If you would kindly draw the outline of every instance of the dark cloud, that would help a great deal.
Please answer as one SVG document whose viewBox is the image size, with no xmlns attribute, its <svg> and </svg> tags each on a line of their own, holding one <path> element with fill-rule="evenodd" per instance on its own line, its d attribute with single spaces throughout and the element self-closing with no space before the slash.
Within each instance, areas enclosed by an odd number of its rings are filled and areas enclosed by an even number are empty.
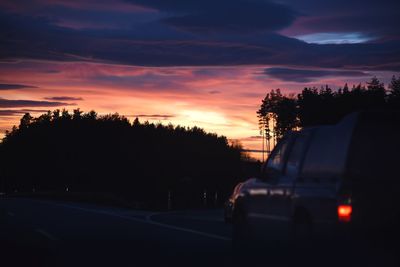
<svg viewBox="0 0 400 267">
<path fill-rule="evenodd" d="M 18 110 L 6 109 L 2 109 L 4 110 L 0 110 L 0 116 L 14 116 L 23 114 L 28 113 L 43 113 L 48 111 L 49 110 L 38 109 L 40 110 L 34 109 L 24 109 Z"/>
<path fill-rule="evenodd" d="M 345 71 L 335 70 L 320 70 L 300 69 L 278 68 L 269 68 L 264 70 L 264 74 L 268 75 L 270 77 L 284 81 L 297 82 L 309 82 L 315 79 L 331 76 L 336 77 L 340 76 L 341 77 L 357 77 L 368 76 L 368 74 L 364 72 L 358 71 L 349 71 L 343 70 Z"/>
<path fill-rule="evenodd" d="M 25 100 L 12 100 L 8 99 L 0 98 L 0 108 L 6 108 L 27 107 L 51 107 L 64 106 L 75 105 L 71 103 L 70 103 L 51 101 L 45 101 Z"/>
<path fill-rule="evenodd" d="M 44 70 L 43 73 L 52 74 L 62 73 L 60 72 L 62 71 L 57 70 Z"/>
<path fill-rule="evenodd" d="M 75 97 L 61 96 L 57 96 L 55 97 L 47 97 L 43 98 L 46 100 L 63 101 L 79 101 L 84 99 L 80 97 Z"/>
<path fill-rule="evenodd" d="M 370 70 L 383 70 L 400 71 L 400 40 L 385 41 L 347 45 L 348 44 L 328 45 L 308 44 L 295 39 L 280 35 L 276 31 L 290 24 L 297 14 L 303 14 L 308 18 L 328 18 L 324 11 L 320 17 L 313 5 L 321 6 L 326 5 L 309 0 L 304 4 L 309 7 L 310 13 L 306 13 L 291 0 L 277 4 L 262 0 L 246 1 L 242 0 L 232 1 L 223 0 L 219 1 L 149 0 L 132 0 L 129 2 L 160 10 L 160 14 L 148 22 L 144 20 L 132 22 L 130 27 L 121 27 L 114 29 L 77 29 L 62 27 L 58 24 L 57 16 L 34 16 L 27 14 L 16 15 L 5 11 L 0 12 L 0 30 L 2 37 L 0 44 L 0 60 L 4 61 L 16 58 L 63 61 L 84 61 L 146 66 L 217 66 L 240 65 L 287 65 L 312 68 L 348 68 Z M 334 27 L 335 22 L 315 23 L 315 27 L 331 27 L 337 31 L 346 27 L 361 28 L 360 20 L 356 18 L 355 23 L 349 20 L 343 25 Z M 85 12 L 93 12 L 89 10 L 80 10 L 79 17 L 85 19 Z M 394 29 L 399 27 L 389 24 L 383 28 Z M 363 21 L 368 24 L 369 8 Z M 371 5 L 368 1 L 363 4 L 363 8 Z M 342 10 L 333 8 L 333 14 Z M 62 11 L 52 12 L 61 16 Z M 328 1 L 328 5 L 336 6 L 332 2 Z M 377 15 L 385 16 L 380 10 Z M 349 6 L 353 6 L 351 1 L 347 1 Z M 183 32 L 182 29 L 196 33 Z M 147 83 L 151 77 L 142 81 Z M 344 15 L 335 14 L 336 18 Z M 70 15 L 75 13 L 69 9 Z M 219 34 L 209 34 L 217 31 Z M 113 21 L 112 17 L 106 19 Z"/>
<path fill-rule="evenodd" d="M 38 88 L 35 86 L 26 85 L 20 84 L 0 84 L 0 90 L 10 90 L 19 89 L 34 88 Z"/>
<path fill-rule="evenodd" d="M 324 0 L 323 3 L 319 0 L 282 0 L 283 3 L 304 14 L 302 18 L 296 21 L 293 26 L 286 30 L 292 36 L 319 32 L 344 33 L 355 32 L 374 37 L 378 39 L 399 39 L 400 28 L 395 25 L 400 25 L 400 18 L 397 11 L 400 10 L 400 1 L 396 0 L 384 0 L 380 1 L 368 0 Z"/>
<path fill-rule="evenodd" d="M 222 92 L 217 90 L 216 90 L 212 90 L 207 93 L 212 94 L 219 94 Z"/>
<path fill-rule="evenodd" d="M 291 24 L 297 16 L 296 12 L 289 7 L 281 4 L 273 3 L 272 1 L 258 0 L 249 1 L 241 0 L 221 0 L 217 1 L 211 0 L 194 1 L 176 0 L 169 1 L 155 0 L 131 0 L 130 2 L 153 8 L 166 13 L 167 17 L 161 20 L 163 22 L 178 28 L 197 33 L 219 33 L 224 32 L 245 33 L 261 31 L 272 31 L 281 29 Z"/>
<path fill-rule="evenodd" d="M 168 75 L 150 72 L 139 75 L 125 76 L 111 75 L 107 75 L 97 76 L 93 78 L 93 82 L 100 82 L 103 84 L 108 84 L 116 88 L 130 88 L 130 90 L 147 91 L 145 92 L 154 91 L 180 91 L 185 90 L 188 92 L 189 89 L 184 86 L 179 82 L 181 77 L 172 74 Z"/>
<path fill-rule="evenodd" d="M 389 15 L 391 14 L 352 14 L 350 15 L 343 15 L 323 17 L 311 17 L 305 20 L 300 24 L 308 33 L 312 32 L 335 33 L 339 32 L 346 33 L 360 33 L 371 38 L 373 41 L 389 39 L 400 39 L 400 28 L 393 26 L 396 25 L 400 25 L 400 16 L 397 14 Z"/>
<path fill-rule="evenodd" d="M 254 32 L 276 31 L 288 26 L 294 21 L 296 15 L 290 8 L 282 5 L 267 2 L 255 1 L 251 2 L 239 1 L 217 1 L 219 2 L 213 1 L 208 7 L 203 10 L 197 10 L 192 13 L 186 15 L 170 17 L 163 20 L 167 24 L 192 32 L 199 33 L 238 33 L 244 33 L 248 34 Z"/>
</svg>

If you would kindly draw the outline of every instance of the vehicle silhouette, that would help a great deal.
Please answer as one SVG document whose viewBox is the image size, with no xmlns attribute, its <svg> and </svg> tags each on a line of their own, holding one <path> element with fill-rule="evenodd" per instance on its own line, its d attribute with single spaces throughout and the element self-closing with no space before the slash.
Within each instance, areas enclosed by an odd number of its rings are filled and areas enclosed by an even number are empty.
<svg viewBox="0 0 400 267">
<path fill-rule="evenodd" d="M 234 203 L 233 212 L 233 240 L 236 247 L 243 248 L 260 241 L 269 241 L 293 244 L 299 244 L 301 248 L 320 240 L 340 240 L 343 245 L 348 241 L 379 240 L 381 244 L 397 239 L 400 209 L 398 200 L 400 195 L 398 155 L 400 147 L 400 113 L 389 111 L 370 111 L 350 114 L 335 125 L 313 127 L 291 132 L 285 135 L 274 149 L 262 169 L 262 174 L 241 190 Z"/>
</svg>

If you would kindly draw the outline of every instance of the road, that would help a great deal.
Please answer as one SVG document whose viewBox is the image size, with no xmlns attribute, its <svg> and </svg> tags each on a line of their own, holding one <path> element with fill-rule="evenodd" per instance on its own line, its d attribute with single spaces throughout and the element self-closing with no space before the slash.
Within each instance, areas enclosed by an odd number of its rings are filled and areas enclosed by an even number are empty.
<svg viewBox="0 0 400 267">
<path fill-rule="evenodd" d="M 199 266 L 214 264 L 219 266 L 231 263 L 231 231 L 230 226 L 223 223 L 221 210 L 214 210 L 159 213 L 103 207 L 87 204 L 12 198 L 6 199 L 2 198 L 0 202 L 2 253 L 8 262 L 17 266 L 23 263 L 29 262 L 31 267 L 35 265 L 58 266 L 178 266 L 182 265 Z"/>
<path fill-rule="evenodd" d="M 210 210 L 167 212 L 149 212 L 97 206 L 88 204 L 61 202 L 16 198 L 1 198 L 0 203 L 0 232 L 1 248 L 0 266 L 11 266 L 249 266 L 249 260 L 233 253 L 231 242 L 231 226 L 224 223 L 221 210 Z M 302 261 L 280 248 L 261 248 L 258 253 L 262 256 L 263 261 L 251 262 L 251 265 L 272 266 L 310 265 L 310 259 L 318 259 L 318 266 L 326 266 L 336 261 L 318 258 L 313 251 Z M 375 254 L 374 260 L 367 259 L 363 256 L 363 266 L 392 266 L 393 260 L 390 255 Z M 356 263 L 360 263 L 360 259 L 356 259 Z M 344 263 L 350 262 L 347 258 Z"/>
</svg>

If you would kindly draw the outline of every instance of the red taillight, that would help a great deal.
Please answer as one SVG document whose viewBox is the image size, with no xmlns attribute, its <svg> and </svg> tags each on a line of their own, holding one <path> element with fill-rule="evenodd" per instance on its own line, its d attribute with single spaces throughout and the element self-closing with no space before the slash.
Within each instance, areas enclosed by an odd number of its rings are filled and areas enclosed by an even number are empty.
<svg viewBox="0 0 400 267">
<path fill-rule="evenodd" d="M 337 210 L 338 212 L 338 217 L 339 221 L 344 222 L 349 222 L 351 219 L 352 210 L 352 206 L 347 204 L 345 205 L 339 205 Z"/>
</svg>

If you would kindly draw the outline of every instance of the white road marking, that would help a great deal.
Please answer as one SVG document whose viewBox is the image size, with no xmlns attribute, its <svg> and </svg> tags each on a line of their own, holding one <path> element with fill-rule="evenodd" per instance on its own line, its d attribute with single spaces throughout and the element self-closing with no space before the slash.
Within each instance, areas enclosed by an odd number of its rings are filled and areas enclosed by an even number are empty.
<svg viewBox="0 0 400 267">
<path fill-rule="evenodd" d="M 155 221 L 151 219 L 151 216 L 156 215 L 154 214 L 148 216 L 144 219 L 135 218 L 111 212 L 84 208 L 69 205 L 63 204 L 59 204 L 36 200 L 37 201 L 51 205 L 54 205 L 83 211 L 88 212 L 99 214 L 112 216 L 132 221 L 149 224 L 170 229 L 195 234 L 211 238 L 224 241 L 231 241 L 231 238 L 230 238 L 223 236 L 213 234 L 186 228 L 175 226 L 169 224 L 161 223 Z"/>
<path fill-rule="evenodd" d="M 50 240 L 55 241 L 58 239 L 56 238 L 52 235 L 46 231 L 42 229 L 35 229 L 35 231 L 41 234 Z"/>
<path fill-rule="evenodd" d="M 154 213 L 147 216 L 145 217 L 151 217 L 157 215 L 172 215 L 178 217 L 194 220 L 210 221 L 215 222 L 224 222 L 224 220 L 223 219 L 213 218 L 198 216 L 190 216 L 183 214 L 180 213 L 182 212 L 162 212 L 158 213 Z"/>
<path fill-rule="evenodd" d="M 148 221 L 148 223 L 159 226 L 171 229 L 187 232 L 204 236 L 211 238 L 217 239 L 225 241 L 231 241 L 231 238 L 226 237 L 218 235 L 208 233 L 190 229 L 186 228 L 179 227 L 167 224 L 157 222 L 153 221 L 150 217 L 150 221 Z"/>
<path fill-rule="evenodd" d="M 179 217 L 182 217 L 195 220 L 211 221 L 214 222 L 224 222 L 224 220 L 223 219 L 211 218 L 196 216 L 189 216 L 188 216 L 183 215 Z"/>
<path fill-rule="evenodd" d="M 152 221 L 151 217 L 155 215 L 159 214 L 161 213 L 152 213 L 145 216 L 146 221 Z"/>
</svg>

